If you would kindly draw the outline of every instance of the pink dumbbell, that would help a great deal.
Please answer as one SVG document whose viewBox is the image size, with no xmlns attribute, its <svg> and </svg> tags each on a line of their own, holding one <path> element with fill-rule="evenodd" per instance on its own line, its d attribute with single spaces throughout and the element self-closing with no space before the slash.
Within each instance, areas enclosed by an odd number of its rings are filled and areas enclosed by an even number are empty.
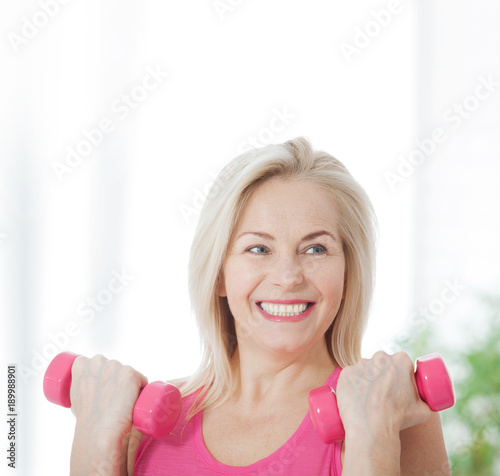
<svg viewBox="0 0 500 476">
<path fill-rule="evenodd" d="M 136 402 L 133 412 L 133 423 L 139 432 L 157 438 L 165 437 L 173 428 L 179 417 L 182 405 L 180 392 L 175 386 L 159 381 L 154 381 L 143 388 Z M 80 355 L 70 352 L 62 352 L 53 359 L 46 370 L 43 382 L 43 390 L 46 398 L 51 402 L 67 408 L 71 408 L 70 393 L 72 377 L 71 371 L 74 360 Z"/>
<path fill-rule="evenodd" d="M 442 357 L 437 352 L 420 357 L 416 360 L 415 377 L 416 383 L 420 397 L 434 412 L 440 411 L 455 405 L 455 394 L 452 382 Z M 309 391 L 309 410 L 313 424 L 322 440 L 328 444 L 344 440 L 345 435 L 344 428 L 339 414 L 334 390 L 330 386 L 326 385 Z"/>
</svg>

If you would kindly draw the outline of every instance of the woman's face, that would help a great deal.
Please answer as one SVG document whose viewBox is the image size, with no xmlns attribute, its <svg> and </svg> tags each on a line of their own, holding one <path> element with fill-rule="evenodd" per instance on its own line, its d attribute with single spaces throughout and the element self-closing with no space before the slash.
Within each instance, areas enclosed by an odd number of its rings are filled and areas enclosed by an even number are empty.
<svg viewBox="0 0 500 476">
<path fill-rule="evenodd" d="M 326 346 L 323 336 L 337 314 L 344 292 L 345 261 L 338 226 L 338 214 L 335 202 L 317 185 L 303 181 L 272 178 L 259 186 L 250 197 L 241 217 L 233 238 L 229 244 L 219 291 L 219 296 L 227 296 L 229 306 L 234 319 L 240 353 L 243 345 L 256 352 L 286 353 L 295 354 Z M 272 315 L 281 309 L 265 307 L 263 311 L 257 303 L 268 303 L 277 300 L 295 300 L 315 303 L 304 312 L 300 306 L 292 309 L 300 315 Z M 313 237 L 306 236 L 316 232 L 324 232 Z"/>
</svg>

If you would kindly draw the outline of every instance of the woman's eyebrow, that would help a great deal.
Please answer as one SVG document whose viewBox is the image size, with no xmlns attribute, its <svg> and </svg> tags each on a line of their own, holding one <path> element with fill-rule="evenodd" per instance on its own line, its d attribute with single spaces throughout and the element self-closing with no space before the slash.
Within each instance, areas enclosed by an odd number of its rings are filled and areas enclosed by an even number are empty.
<svg viewBox="0 0 500 476">
<path fill-rule="evenodd" d="M 320 230 L 322 231 L 317 231 L 309 234 L 302 237 L 301 241 L 307 241 L 323 235 L 330 236 L 333 240 L 337 242 L 338 240 L 335 235 L 325 230 Z M 274 237 L 268 233 L 253 231 L 244 232 L 239 234 L 236 240 L 240 239 L 243 236 L 249 234 L 254 235 L 274 241 L 276 241 Z"/>
</svg>

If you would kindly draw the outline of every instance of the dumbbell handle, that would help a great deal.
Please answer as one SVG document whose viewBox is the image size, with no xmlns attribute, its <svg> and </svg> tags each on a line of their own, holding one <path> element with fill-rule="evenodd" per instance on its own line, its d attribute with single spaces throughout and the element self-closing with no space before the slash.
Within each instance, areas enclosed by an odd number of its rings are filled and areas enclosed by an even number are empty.
<svg viewBox="0 0 500 476">
<path fill-rule="evenodd" d="M 165 436 L 172 430 L 179 417 L 181 409 L 181 395 L 179 390 L 173 385 L 158 381 L 149 384 L 142 389 L 133 409 L 133 422 L 139 432 L 158 438 Z M 71 408 L 70 392 L 72 377 L 71 369 L 74 361 L 79 355 L 72 352 L 62 352 L 53 359 L 46 370 L 43 382 L 43 390 L 46 398 L 51 402 L 67 408 Z"/>
<path fill-rule="evenodd" d="M 441 356 L 437 352 L 420 357 L 416 360 L 415 379 L 417 388 L 421 399 L 426 402 L 432 411 L 437 412 L 453 406 L 455 402 L 455 394 L 452 381 Z M 309 408 L 312 421 L 321 439 L 328 444 L 344 440 L 345 434 L 344 428 L 338 410 L 335 392 L 329 385 L 310 390 L 309 397 Z"/>
</svg>

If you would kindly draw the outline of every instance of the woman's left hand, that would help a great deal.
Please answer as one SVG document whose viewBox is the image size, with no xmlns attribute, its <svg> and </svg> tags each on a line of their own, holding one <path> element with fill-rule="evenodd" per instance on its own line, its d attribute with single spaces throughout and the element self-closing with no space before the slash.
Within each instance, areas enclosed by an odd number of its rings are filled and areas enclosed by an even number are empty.
<svg viewBox="0 0 500 476">
<path fill-rule="evenodd" d="M 426 403 L 420 399 L 414 376 L 414 365 L 408 354 L 401 352 L 391 355 L 379 350 L 371 359 L 362 359 L 354 365 L 344 368 L 339 377 L 336 394 L 339 411 L 346 432 L 352 427 L 358 427 L 375 428 L 389 425 L 393 430 L 398 431 L 427 421 L 432 412 Z"/>
</svg>

